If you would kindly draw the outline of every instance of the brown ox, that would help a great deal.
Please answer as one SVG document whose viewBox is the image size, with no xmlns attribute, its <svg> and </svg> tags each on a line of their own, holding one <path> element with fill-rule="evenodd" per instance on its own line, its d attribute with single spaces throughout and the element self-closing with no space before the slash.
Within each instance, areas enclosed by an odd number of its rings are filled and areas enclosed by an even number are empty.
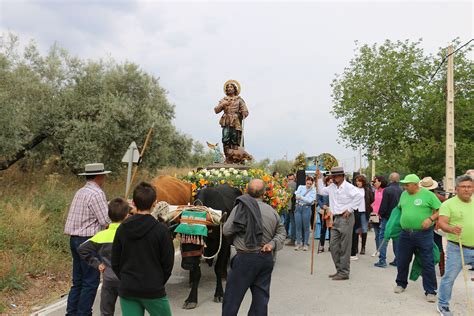
<svg viewBox="0 0 474 316">
<path fill-rule="evenodd" d="M 174 177 L 166 175 L 155 177 L 151 182 L 157 192 L 157 201 L 164 201 L 171 205 L 186 205 L 192 202 L 192 189 L 191 184 L 182 181 Z"/>
</svg>

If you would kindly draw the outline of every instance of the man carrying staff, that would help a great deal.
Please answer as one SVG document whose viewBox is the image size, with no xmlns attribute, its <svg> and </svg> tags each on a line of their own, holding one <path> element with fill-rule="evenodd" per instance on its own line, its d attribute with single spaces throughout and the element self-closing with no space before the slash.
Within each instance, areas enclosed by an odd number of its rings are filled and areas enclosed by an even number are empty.
<svg viewBox="0 0 474 316">
<path fill-rule="evenodd" d="M 318 179 L 318 184 L 317 188 L 318 194 L 329 196 L 329 207 L 334 219 L 330 240 L 330 247 L 331 255 L 337 271 L 329 276 L 333 280 L 348 280 L 350 272 L 350 259 L 352 240 L 353 229 L 355 220 L 353 213 L 354 209 L 357 209 L 363 197 L 357 188 L 345 180 L 345 174 L 342 167 L 333 167 L 328 175 L 333 179 L 333 183 L 325 187 L 321 178 L 321 174 L 320 170 L 316 170 L 316 175 Z"/>
<path fill-rule="evenodd" d="M 224 85 L 224 91 L 226 95 L 223 99 L 220 100 L 218 105 L 214 109 L 215 113 L 217 114 L 223 111 L 224 112 L 219 122 L 222 128 L 222 141 L 226 158 L 226 163 L 232 163 L 229 159 L 229 149 L 237 150 L 241 142 L 242 132 L 242 122 L 249 114 L 247 107 L 243 99 L 239 96 L 240 92 L 240 84 L 235 80 L 228 80 Z"/>
<path fill-rule="evenodd" d="M 87 262 L 81 259 L 77 250 L 80 245 L 105 228 L 110 222 L 108 215 L 108 205 L 106 197 L 102 187 L 109 171 L 104 170 L 104 164 L 100 163 L 94 163 L 85 165 L 85 172 L 78 175 L 85 176 L 87 181 L 85 185 L 77 191 L 70 207 L 65 227 L 64 233 L 70 236 L 70 247 L 73 261 L 72 282 L 73 284 L 68 295 L 66 315 L 92 315 L 92 308 L 99 283 L 100 277 L 99 271 L 93 267 L 89 266 Z"/>
<path fill-rule="evenodd" d="M 222 309 L 222 316 L 236 316 L 246 292 L 250 287 L 252 294 L 252 302 L 247 315 L 267 315 L 270 292 L 270 285 L 274 262 L 272 253 L 281 249 L 286 236 L 285 228 L 281 222 L 278 213 L 269 205 L 262 201 L 265 190 L 265 183 L 259 179 L 254 179 L 249 182 L 248 193 L 237 198 L 236 205 L 230 214 L 223 228 L 223 234 L 233 238 L 233 243 L 237 252 L 231 262 L 231 268 L 227 280 Z"/>
<path fill-rule="evenodd" d="M 472 198 L 474 190 L 474 180 L 467 174 L 456 179 L 456 196 L 444 202 L 440 207 L 439 220 L 440 228 L 447 233 L 447 238 L 448 242 L 446 251 L 447 257 L 445 269 L 445 273 L 441 281 L 439 289 L 438 310 L 441 315 L 452 315 L 449 307 L 454 281 L 463 268 L 462 265 L 460 243 L 462 246 L 462 251 L 466 265 L 474 265 L 474 202 Z"/>
</svg>

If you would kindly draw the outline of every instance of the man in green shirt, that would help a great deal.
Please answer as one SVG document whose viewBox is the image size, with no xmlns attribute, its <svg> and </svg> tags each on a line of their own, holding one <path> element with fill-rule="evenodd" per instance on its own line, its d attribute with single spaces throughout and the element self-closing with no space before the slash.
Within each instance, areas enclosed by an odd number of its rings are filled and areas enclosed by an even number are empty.
<svg viewBox="0 0 474 316">
<path fill-rule="evenodd" d="M 462 264 L 460 248 L 460 244 L 462 244 L 463 256 L 467 265 L 474 265 L 474 202 L 472 197 L 474 190 L 474 180 L 467 175 L 456 178 L 456 196 L 444 202 L 440 208 L 440 213 L 439 222 L 441 229 L 447 233 L 448 244 L 447 245 L 447 258 L 444 277 L 441 280 L 439 292 L 438 309 L 441 315 L 452 315 L 449 309 L 449 302 L 451 298 L 453 283 L 462 269 Z"/>
<path fill-rule="evenodd" d="M 436 302 L 436 295 L 437 283 L 434 265 L 433 246 L 434 239 L 433 232 L 433 225 L 438 216 L 437 211 L 441 204 L 435 194 L 426 189 L 419 186 L 420 178 L 414 174 L 409 174 L 401 182 L 405 190 L 400 197 L 398 206 L 401 210 L 401 214 L 400 223 L 402 230 L 399 237 L 399 242 L 397 258 L 398 262 L 397 268 L 398 272 L 394 292 L 398 294 L 403 292 L 408 284 L 408 276 L 410 263 L 415 252 L 418 250 L 422 260 L 422 271 L 423 287 L 425 291 L 426 298 L 428 302 Z"/>
</svg>

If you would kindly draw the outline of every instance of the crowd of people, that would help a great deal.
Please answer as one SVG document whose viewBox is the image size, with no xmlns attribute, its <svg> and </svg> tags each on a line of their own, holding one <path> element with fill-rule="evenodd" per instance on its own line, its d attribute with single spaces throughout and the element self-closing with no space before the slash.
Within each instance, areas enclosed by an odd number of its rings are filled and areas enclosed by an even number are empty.
<svg viewBox="0 0 474 316">
<path fill-rule="evenodd" d="M 138 183 L 133 192 L 133 215 L 128 201 L 121 198 L 114 198 L 108 204 L 102 187 L 108 173 L 102 163 L 86 164 L 85 172 L 80 174 L 86 177 L 86 184 L 76 192 L 69 211 L 65 227 L 65 234 L 70 236 L 70 248 L 73 262 L 72 285 L 67 300 L 66 315 L 92 315 L 92 309 L 102 273 L 103 281 L 100 298 L 100 315 L 114 315 L 117 298 L 119 300 L 123 316 L 143 316 L 146 310 L 150 316 L 166 316 L 172 313 L 165 286 L 172 273 L 175 253 L 172 234 L 166 226 L 155 219 L 151 213 L 157 203 L 157 194 L 154 186 L 146 182 Z M 247 193 L 237 198 L 235 205 L 223 227 L 223 234 L 232 240 L 237 253 L 232 259 L 226 285 L 222 308 L 222 315 L 231 316 L 237 315 L 242 301 L 249 288 L 252 293 L 252 303 L 249 311 L 249 315 L 268 315 L 267 308 L 270 296 L 270 283 L 275 259 L 274 252 L 282 248 L 286 235 L 285 229 L 277 212 L 262 200 L 266 189 L 264 182 L 258 178 L 249 181 Z"/>
<path fill-rule="evenodd" d="M 357 254 L 366 255 L 367 230 L 373 229 L 375 237 L 375 247 L 372 257 L 379 257 L 373 267 L 380 268 L 387 268 L 387 244 L 392 241 L 394 260 L 388 264 L 397 267 L 397 275 L 393 292 L 399 294 L 405 291 L 408 284 L 409 271 L 412 260 L 419 260 L 424 291 L 427 301 L 433 303 L 437 302 L 437 309 L 440 315 L 452 315 L 449 305 L 454 280 L 462 270 L 461 256 L 467 266 L 474 267 L 474 203 L 472 199 L 474 188 L 474 170 L 468 170 L 466 174 L 457 178 L 455 195 L 447 200 L 437 191 L 438 183 L 428 176 L 422 179 L 414 174 L 409 174 L 402 180 L 397 172 L 390 173 L 387 181 L 384 176 L 375 176 L 369 184 L 365 175 L 356 175 L 351 184 L 340 166 L 330 170 L 323 179 L 320 170 L 316 171 L 316 184 L 312 176 L 307 176 L 305 185 L 296 186 L 294 173 L 287 176 L 288 186 L 294 197 L 285 216 L 285 226 L 289 237 L 288 246 L 295 246 L 295 250 L 308 250 L 308 239 L 306 233 L 313 229 L 314 237 L 319 239 L 318 253 L 324 252 L 324 247 L 327 236 L 325 231 L 329 230 L 329 248 L 336 270 L 334 274 L 328 276 L 334 280 L 348 280 L 350 272 L 350 262 L 358 259 Z M 315 206 L 313 212 L 319 214 L 320 231 L 319 235 L 315 234 L 316 228 L 312 228 L 309 221 L 311 205 Z M 438 262 L 442 278 L 438 293 L 435 266 Z M 312 203 L 306 196 L 314 197 L 314 190 L 317 194 Z M 446 233 L 447 247 L 441 240 Z M 393 236 L 397 226 L 400 232 Z M 439 261 L 434 255 L 439 252 Z"/>
<path fill-rule="evenodd" d="M 449 306 L 454 282 L 464 265 L 474 265 L 474 176 L 467 174 L 456 178 L 456 194 L 447 200 L 435 190 L 438 184 L 430 177 L 420 178 L 414 174 L 406 175 L 402 181 L 397 172 L 390 174 L 387 182 L 383 176 L 375 176 L 370 183 L 364 175 L 358 175 L 349 183 L 342 167 L 334 167 L 324 177 L 318 169 L 314 177 L 307 176 L 297 183 L 295 174 L 288 174 L 286 183 L 292 197 L 288 209 L 279 216 L 273 208 L 262 201 L 266 184 L 257 178 L 249 182 L 247 194 L 239 197 L 223 228 L 223 234 L 232 240 L 237 253 L 232 259 L 224 296 L 222 315 L 237 315 L 242 301 L 249 288 L 252 292 L 251 315 L 267 315 L 270 296 L 270 284 L 275 258 L 274 253 L 282 248 L 286 238 L 295 251 L 308 251 L 310 238 L 319 238 L 318 254 L 325 251 L 326 236 L 329 236 L 329 249 L 336 271 L 328 277 L 335 281 L 349 280 L 351 262 L 367 252 L 367 234 L 370 229 L 374 230 L 376 248 L 371 256 L 379 256 L 375 268 L 387 268 L 387 244 L 391 239 L 393 243 L 394 260 L 388 264 L 398 267 L 394 293 L 401 294 L 407 288 L 410 263 L 414 257 L 421 263 L 419 267 L 427 302 L 437 302 L 437 309 L 441 315 L 452 315 Z M 113 315 L 118 298 L 124 315 L 144 315 L 145 309 L 151 315 L 172 315 L 165 288 L 174 266 L 174 248 L 171 234 L 167 227 L 151 216 L 157 197 L 155 188 L 145 181 L 137 185 L 133 192 L 134 214 L 130 214 L 129 202 L 121 198 L 114 198 L 108 204 L 102 187 L 107 173 L 102 163 L 85 165 L 86 184 L 74 195 L 65 226 L 65 234 L 69 235 L 73 266 L 72 285 L 67 301 L 67 315 L 90 315 L 102 273 L 103 275 L 100 309 L 102 315 Z M 439 260 L 442 278 L 438 289 L 435 267 Z M 315 233 L 317 226 L 311 225 L 318 217 L 320 225 L 319 237 Z M 447 246 L 442 242 L 441 231 L 446 234 Z M 436 261 L 436 249 L 441 259 Z"/>
</svg>

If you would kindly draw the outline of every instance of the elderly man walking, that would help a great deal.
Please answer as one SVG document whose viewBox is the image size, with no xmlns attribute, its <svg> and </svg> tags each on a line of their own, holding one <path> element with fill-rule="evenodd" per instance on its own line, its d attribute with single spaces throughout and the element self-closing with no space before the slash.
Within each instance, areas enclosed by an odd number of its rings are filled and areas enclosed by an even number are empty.
<svg viewBox="0 0 474 316">
<path fill-rule="evenodd" d="M 359 190 L 354 186 L 345 180 L 343 167 L 333 167 L 328 175 L 333 178 L 333 183 L 325 187 L 321 178 L 321 174 L 319 170 L 315 171 L 318 179 L 318 194 L 329 195 L 329 210 L 333 215 L 334 220 L 331 232 L 330 245 L 331 255 L 336 268 L 337 272 L 328 276 L 334 280 L 345 280 L 349 279 L 350 269 L 350 258 L 352 242 L 352 237 L 355 221 L 353 211 L 358 208 L 363 197 Z"/>
<path fill-rule="evenodd" d="M 399 206 L 401 212 L 400 223 L 402 230 L 399 237 L 397 270 L 398 270 L 394 292 L 398 294 L 402 293 L 408 285 L 407 281 L 410 263 L 416 250 L 420 253 L 422 264 L 422 273 L 423 287 L 425 291 L 425 295 L 428 302 L 436 302 L 436 294 L 437 284 L 434 264 L 433 245 L 434 241 L 433 230 L 434 223 L 438 216 L 438 210 L 441 204 L 435 194 L 426 189 L 419 186 L 420 178 L 414 174 L 409 174 L 400 182 L 404 185 L 405 190 L 400 197 Z"/>
<path fill-rule="evenodd" d="M 440 228 L 447 233 L 447 257 L 445 269 L 445 273 L 441 281 L 439 289 L 438 310 L 441 315 L 452 315 L 449 306 L 454 282 L 463 267 L 461 257 L 460 244 L 462 247 L 462 251 L 466 265 L 474 265 L 474 202 L 472 197 L 474 190 L 474 180 L 467 174 L 456 179 L 456 196 L 446 201 L 440 206 L 439 219 Z"/>
<path fill-rule="evenodd" d="M 100 274 L 98 270 L 88 265 L 86 261 L 82 260 L 78 252 L 78 247 L 108 225 L 110 222 L 108 215 L 108 206 L 105 194 L 101 187 L 102 187 L 105 181 L 105 175 L 111 172 L 104 170 L 103 163 L 94 163 L 85 165 L 85 172 L 78 175 L 85 176 L 87 181 L 85 185 L 77 191 L 70 207 L 65 227 L 64 233 L 70 236 L 70 248 L 73 260 L 72 283 L 73 283 L 68 296 L 66 314 L 69 315 L 92 315 L 92 308 L 99 283 Z"/>
<path fill-rule="evenodd" d="M 233 316 L 237 314 L 246 292 L 250 287 L 252 294 L 252 301 L 248 315 L 268 315 L 271 276 L 274 264 L 273 252 L 282 248 L 286 235 L 285 229 L 280 220 L 278 213 L 269 205 L 261 201 L 265 191 L 265 183 L 261 180 L 255 179 L 249 182 L 248 193 L 237 198 L 235 207 L 230 214 L 223 228 L 224 235 L 232 237 L 237 253 L 231 261 L 231 270 L 228 276 L 223 302 L 222 311 L 222 316 Z"/>
</svg>

